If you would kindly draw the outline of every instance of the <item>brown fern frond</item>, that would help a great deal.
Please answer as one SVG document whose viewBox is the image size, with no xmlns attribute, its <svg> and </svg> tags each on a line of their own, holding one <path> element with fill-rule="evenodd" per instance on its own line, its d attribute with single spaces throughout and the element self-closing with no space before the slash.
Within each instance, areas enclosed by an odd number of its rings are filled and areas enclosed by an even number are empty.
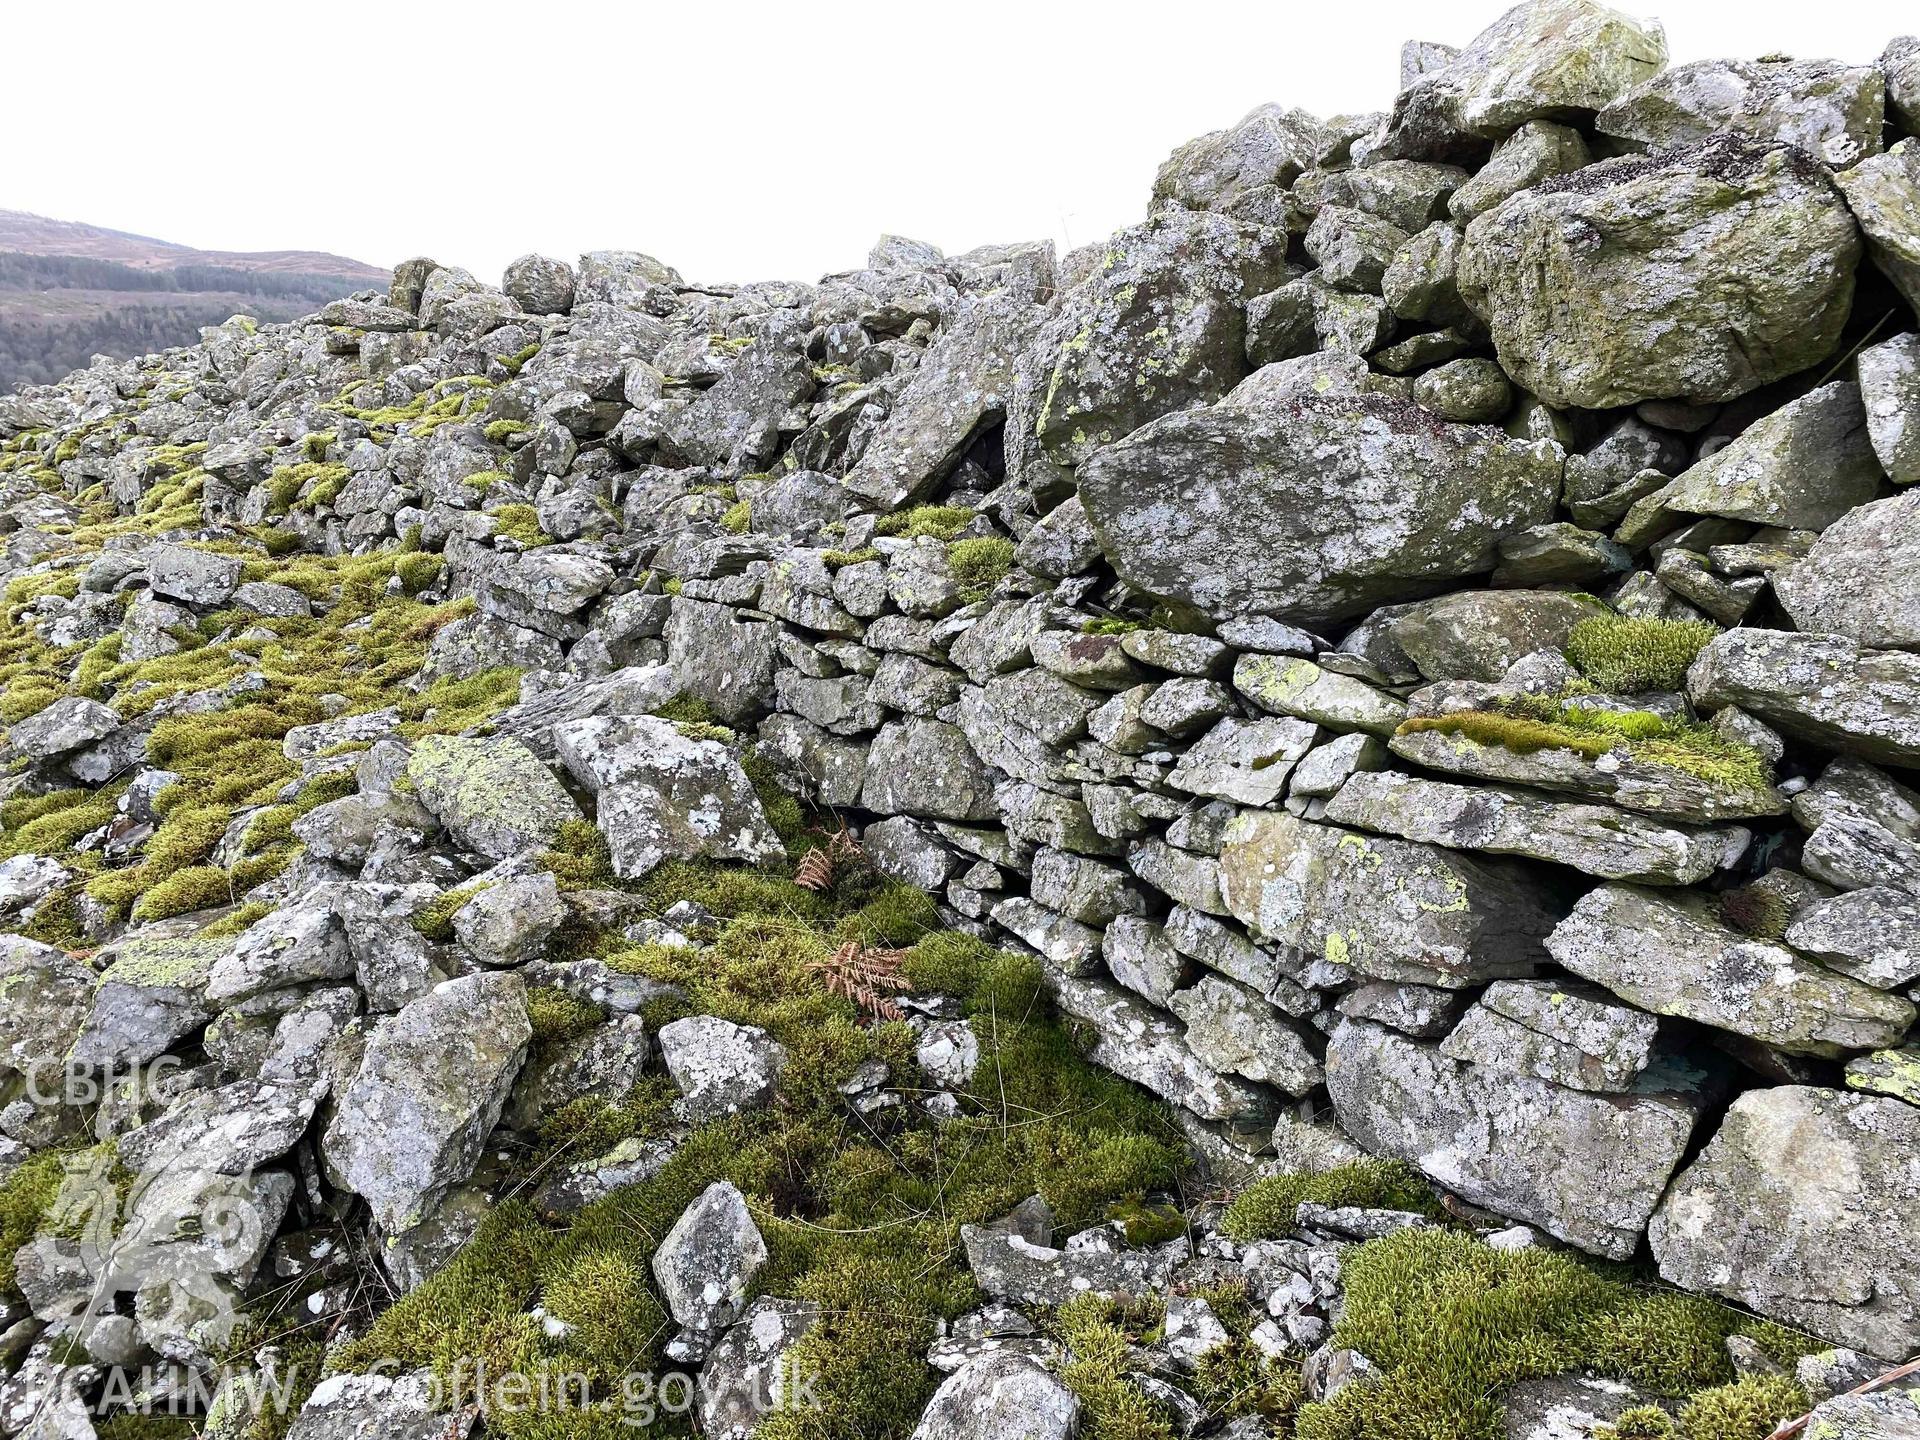
<svg viewBox="0 0 1920 1440">
<path fill-rule="evenodd" d="M 794 878 L 796 885 L 811 891 L 824 892 L 831 888 L 835 866 L 833 857 L 829 849 L 817 846 L 809 850 L 797 865 Z"/>
<path fill-rule="evenodd" d="M 823 892 L 831 888 L 839 864 L 862 856 L 864 852 L 850 830 L 842 822 L 841 829 L 826 837 L 826 844 L 812 846 L 796 868 L 795 883 L 808 890 Z"/>
<path fill-rule="evenodd" d="M 872 1019 L 904 1020 L 904 1012 L 887 993 L 909 993 L 913 987 L 900 971 L 906 951 L 865 946 L 856 941 L 847 941 L 827 959 L 808 963 L 809 971 L 818 975 L 826 990 L 848 1000 Z"/>
</svg>

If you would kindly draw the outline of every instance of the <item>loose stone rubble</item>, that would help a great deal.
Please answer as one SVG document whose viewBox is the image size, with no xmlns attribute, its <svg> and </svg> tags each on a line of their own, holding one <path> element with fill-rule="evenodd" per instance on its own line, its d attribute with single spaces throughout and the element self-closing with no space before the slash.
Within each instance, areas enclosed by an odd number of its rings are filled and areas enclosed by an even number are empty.
<svg viewBox="0 0 1920 1440">
<path fill-rule="evenodd" d="M 105 1437 L 211 1375 L 219 1391 L 186 1411 L 223 1440 L 543 1431 L 478 1379 L 440 1394 L 457 1343 L 588 1377 L 601 1404 L 624 1367 L 697 1371 L 701 1434 L 1129 1437 L 1438 1434 L 1708 1436 L 1736 1404 L 1834 1436 L 1911 1434 L 1905 1390 L 1845 1393 L 1920 1350 L 1920 495 L 1920 71 L 1920 41 L 1861 58 L 1667 62 L 1661 30 L 1587 0 L 1524 0 L 1463 46 L 1409 44 L 1390 107 L 1323 119 L 1270 103 L 1172 153 L 1139 224 L 1065 256 L 1043 241 L 943 252 L 888 235 L 860 267 L 807 284 L 699 285 L 637 251 L 517 259 L 498 286 L 424 257 L 302 322 L 211 326 L 197 344 L 0 398 L 0 1224 L 6 1243 L 0 1436 Z M 1642 1348 L 1557 1336 L 1490 1394 L 1419 1389 L 1385 1333 L 1397 1283 L 1574 1285 Z M 1625 1262 L 1685 1293 L 1605 1289 L 1577 1256 Z M 1686 1364 L 1655 1372 L 1660 1306 L 1691 1316 Z M 276 1426 L 260 1387 L 302 1365 L 308 1376 Z M 1449 1289 L 1491 1354 L 1505 1333 Z"/>
</svg>

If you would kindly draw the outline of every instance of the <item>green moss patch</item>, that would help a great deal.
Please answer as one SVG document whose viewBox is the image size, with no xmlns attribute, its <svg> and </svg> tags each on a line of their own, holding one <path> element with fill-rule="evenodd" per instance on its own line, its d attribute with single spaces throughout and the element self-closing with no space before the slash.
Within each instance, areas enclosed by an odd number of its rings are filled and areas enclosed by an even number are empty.
<svg viewBox="0 0 1920 1440">
<path fill-rule="evenodd" d="M 1569 661 L 1589 680 L 1609 693 L 1622 694 L 1682 690 L 1687 671 L 1702 648 L 1718 634 L 1718 628 L 1709 622 L 1596 616 L 1579 621 L 1569 633 L 1563 650 Z"/>
</svg>

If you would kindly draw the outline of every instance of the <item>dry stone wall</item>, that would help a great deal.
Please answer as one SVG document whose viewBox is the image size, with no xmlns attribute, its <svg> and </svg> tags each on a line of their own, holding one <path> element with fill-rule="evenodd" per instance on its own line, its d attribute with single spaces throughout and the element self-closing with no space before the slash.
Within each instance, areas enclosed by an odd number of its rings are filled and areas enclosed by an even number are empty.
<svg viewBox="0 0 1920 1440">
<path fill-rule="evenodd" d="M 360 1004 L 397 1020 L 340 1070 L 325 1149 L 331 1184 L 370 1200 L 383 1232 L 409 1234 L 465 1183 L 514 1091 L 527 1046 L 521 974 L 579 901 L 526 861 L 584 818 L 629 882 L 677 856 L 760 863 L 783 850 L 740 751 L 849 827 L 880 871 L 934 895 L 951 924 L 1037 956 L 1098 1061 L 1164 1099 L 1219 1174 L 1319 1168 L 1364 1153 L 1405 1159 L 1462 1200 L 1614 1260 L 1649 1252 L 1663 1276 L 1891 1362 L 1920 1347 L 1920 1047 L 1920 490 L 1915 268 L 1920 262 L 1920 76 L 1911 39 L 1869 65 L 1777 60 L 1667 65 L 1660 32 L 1584 0 L 1528 0 L 1462 50 L 1415 46 L 1391 112 L 1321 119 L 1266 105 L 1166 161 L 1144 222 L 1063 258 L 1042 242 L 955 255 L 887 236 L 860 270 L 806 284 L 699 287 L 637 252 L 517 261 L 498 288 L 426 259 L 292 327 L 215 327 L 198 345 L 0 400 L 5 562 L 23 666 L 10 682 L 6 965 L 19 994 L 6 1052 L 149 1060 L 205 1029 L 250 1084 L 244 1168 L 287 1152 L 329 1084 L 296 1027 L 238 1042 L 246 1007 L 338 1032 Z M 125 670 L 317 618 L 307 596 L 271 576 L 302 557 L 383 558 L 378 589 L 435 610 L 415 658 L 273 738 L 274 765 L 331 790 L 258 865 L 264 796 L 228 808 L 192 856 L 197 893 L 155 860 L 168 818 L 170 720 L 245 704 L 245 662 L 151 704 L 158 672 Z M 757 1104 L 782 1058 L 720 1020 L 661 1042 L 686 1104 Z M 110 816 L 36 848 L 42 798 L 110 790 Z M 46 937 L 53 920 L 120 957 L 99 992 Z M 195 939 L 212 900 L 261 907 L 237 939 Z M 455 905 L 452 935 L 405 924 L 486 874 L 488 900 Z M 424 1138 L 394 1172 L 367 1145 L 396 1118 Z M 477 1018 L 463 1045 L 442 1057 L 443 1010 Z M 0 1131 L 29 1152 L 37 1116 L 9 1106 Z M 646 1035 L 593 1064 L 638 1074 Z M 411 1070 L 459 1072 L 422 1103 Z M 211 1120 L 181 1101 L 171 1123 L 198 1136 Z M 368 617 L 332 643 L 369 646 Z"/>
</svg>

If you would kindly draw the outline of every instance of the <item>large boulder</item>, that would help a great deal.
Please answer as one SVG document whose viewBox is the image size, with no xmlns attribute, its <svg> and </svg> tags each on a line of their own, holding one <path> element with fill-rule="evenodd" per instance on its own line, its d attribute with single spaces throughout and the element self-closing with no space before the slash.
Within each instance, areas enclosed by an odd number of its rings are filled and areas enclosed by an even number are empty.
<svg viewBox="0 0 1920 1440">
<path fill-rule="evenodd" d="M 1017 297 L 986 301 L 947 327 L 926 353 L 886 418 L 845 479 L 847 489 L 888 511 L 922 495 L 951 471 L 976 437 L 1004 418 L 1017 363 L 1045 312 Z"/>
<path fill-rule="evenodd" d="M 1551 444 L 1518 442 L 1491 428 L 1447 424 L 1412 405 L 1384 396 L 1296 396 L 1272 402 L 1225 404 L 1165 417 L 1096 454 L 1080 471 L 1081 497 L 1106 555 L 1129 584 L 1223 620 L 1256 611 L 1312 626 L 1353 618 L 1385 603 L 1424 597 L 1451 580 L 1493 570 L 1501 537 L 1551 518 L 1560 483 L 1561 455 Z"/>
<path fill-rule="evenodd" d="M 550 771 L 522 741 L 508 737 L 486 739 L 452 736 L 425 736 L 415 745 L 405 771 L 420 799 L 461 846 L 497 861 L 551 845 L 563 823 L 581 818 L 579 809 Z"/>
<path fill-rule="evenodd" d="M 487 972 L 449 981 L 404 1007 L 370 1034 L 358 1072 L 340 1095 L 322 1144 L 322 1155 L 337 1184 L 367 1199 L 377 1223 L 388 1233 L 399 1233 L 420 1222 L 447 1188 L 468 1178 L 510 1093 L 531 1039 L 524 982 L 512 972 Z"/>
<path fill-rule="evenodd" d="M 1837 633 L 1868 647 L 1920 648 L 1920 491 L 1911 491 L 1899 496 L 1859 506 L 1830 526 L 1803 559 L 1774 575 L 1775 594 L 1798 628 L 1805 632 Z"/>
<path fill-rule="evenodd" d="M 1920 656 L 1903 651 L 1869 649 L 1839 634 L 1809 634 L 1742 628 L 1721 634 L 1704 648 L 1688 673 L 1688 696 L 1704 712 L 1734 705 L 1798 739 L 1877 762 L 1901 766 L 1920 766 Z"/>
<path fill-rule="evenodd" d="M 1483 861 L 1423 844 L 1381 839 L 1275 812 L 1245 811 L 1227 827 L 1220 855 L 1221 891 L 1230 914 L 1267 940 L 1366 977 L 1458 988 L 1495 978 L 1530 974 L 1545 957 L 1542 942 L 1556 919 L 1550 896 L 1534 877 L 1512 862 Z"/>
<path fill-rule="evenodd" d="M 1287 187 L 1305 170 L 1312 167 L 1326 135 L 1318 121 L 1306 112 L 1269 103 L 1258 107 L 1230 128 L 1202 135 L 1179 146 L 1158 170 L 1153 189 L 1154 201 L 1169 201 L 1192 209 L 1232 211 L 1235 203 L 1266 187 Z"/>
<path fill-rule="evenodd" d="M 1679 1164 L 1706 1099 L 1673 1076 L 1670 1089 L 1649 1084 L 1629 1095 L 1589 1093 L 1487 1065 L 1465 1063 L 1378 1024 L 1346 1019 L 1334 1033 L 1325 1058 L 1329 1091 L 1343 1129 L 1369 1152 L 1406 1160 L 1469 1201 L 1541 1226 L 1572 1245 L 1616 1260 L 1630 1258 L 1674 1168 Z"/>
<path fill-rule="evenodd" d="M 1667 53 L 1663 32 L 1590 0 L 1526 0 L 1506 12 L 1465 47 L 1418 76 L 1401 93 L 1376 157 L 1419 158 L 1476 149 L 1473 142 L 1499 138 L 1530 120 L 1575 118 L 1606 106 L 1663 67 Z"/>
<path fill-rule="evenodd" d="M 1678 1177 L 1649 1227 L 1649 1238 L 1663 1277 L 1687 1289 L 1713 1293 L 1893 1364 L 1920 1350 L 1920 1250 L 1913 1241 L 1914 1197 L 1920 1190 L 1920 1108 L 1892 1099 L 1800 1086 L 1750 1091 L 1738 1098 L 1699 1158 Z"/>
<path fill-rule="evenodd" d="M 1654 152 L 1701 142 L 1724 130 L 1760 141 L 1794 144 L 1834 169 L 1850 166 L 1880 150 L 1885 106 L 1885 80 L 1876 66 L 1849 66 L 1835 61 L 1770 59 L 1756 61 L 1705 60 L 1679 65 L 1647 80 L 1600 112 L 1594 128 Z"/>
<path fill-rule="evenodd" d="M 1724 924 L 1709 897 L 1693 892 L 1662 893 L 1615 883 L 1587 893 L 1548 939 L 1547 948 L 1560 966 L 1602 986 L 1637 1007 L 1743 1035 L 1788 1053 L 1836 1058 L 1897 1044 L 1917 1015 L 1910 1002 L 1816 964 L 1780 944 L 1747 936 Z"/>
<path fill-rule="evenodd" d="M 1723 402 L 1818 363 L 1834 352 L 1848 313 L 1861 242 L 1846 206 L 1824 168 L 1796 149 L 1721 135 L 1679 152 L 1604 162 L 1525 190 L 1470 224 L 1459 268 L 1460 293 L 1491 328 L 1503 368 L 1523 387 L 1553 407 L 1606 408 L 1665 398 Z"/>
<path fill-rule="evenodd" d="M 1058 349 L 1037 422 L 1038 439 L 1054 462 L 1073 465 L 1159 416 L 1222 396 L 1247 373 L 1242 302 L 1278 283 L 1284 268 L 1284 247 L 1265 232 L 1220 215 L 1172 207 L 1112 237 L 1102 266 L 1076 291 L 1046 336 Z"/>
</svg>

